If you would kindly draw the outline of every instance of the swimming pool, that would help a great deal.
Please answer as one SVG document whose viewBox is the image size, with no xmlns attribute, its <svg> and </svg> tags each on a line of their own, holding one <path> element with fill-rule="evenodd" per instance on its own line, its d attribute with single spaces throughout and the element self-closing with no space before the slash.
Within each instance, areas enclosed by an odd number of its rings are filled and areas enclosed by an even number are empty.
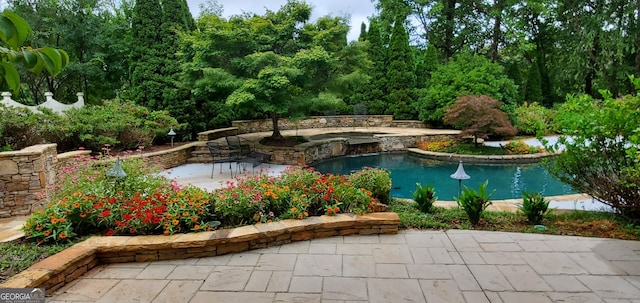
<svg viewBox="0 0 640 303">
<path fill-rule="evenodd" d="M 411 198 L 417 183 L 434 185 L 439 200 L 453 200 L 458 194 L 458 181 L 449 177 L 456 171 L 458 163 L 433 160 L 405 153 L 382 153 L 375 154 L 339 157 L 318 162 L 311 165 L 317 170 L 323 173 L 344 174 L 367 167 L 385 168 L 390 171 L 392 180 L 392 197 Z M 551 196 L 577 193 L 571 187 L 557 180 L 540 164 L 485 164 L 464 162 L 464 168 L 471 179 L 462 181 L 462 185 L 477 189 L 479 184 L 489 180 L 488 191 L 496 190 L 491 199 L 502 199 L 521 198 L 522 190 L 539 192 L 544 196 Z"/>
</svg>

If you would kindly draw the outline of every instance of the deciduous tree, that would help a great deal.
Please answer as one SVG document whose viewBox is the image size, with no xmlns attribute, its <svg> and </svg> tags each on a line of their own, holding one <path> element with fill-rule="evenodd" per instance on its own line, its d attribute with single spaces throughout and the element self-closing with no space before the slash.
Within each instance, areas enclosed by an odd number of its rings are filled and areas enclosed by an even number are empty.
<svg viewBox="0 0 640 303">
<path fill-rule="evenodd" d="M 618 212 L 636 221 L 640 221 L 640 163 L 638 125 L 640 125 L 640 97 L 627 95 L 616 100 L 609 92 L 601 91 L 604 99 L 596 100 L 586 95 L 569 96 L 567 101 L 561 108 L 558 113 L 565 135 L 560 137 L 558 143 L 553 145 L 547 144 L 547 148 L 553 150 L 563 149 L 561 153 L 548 163 L 549 171 L 563 182 L 572 186 L 576 191 L 585 193 L 612 207 Z"/>
<path fill-rule="evenodd" d="M 447 108 L 444 118 L 444 123 L 450 125 L 458 127 L 462 129 L 460 136 L 465 136 L 472 135 L 474 138 L 474 144 L 478 144 L 477 138 L 487 136 L 513 137 L 518 131 L 511 124 L 506 113 L 500 109 L 500 102 L 489 96 L 467 95 L 458 99 L 452 107 Z"/>
</svg>

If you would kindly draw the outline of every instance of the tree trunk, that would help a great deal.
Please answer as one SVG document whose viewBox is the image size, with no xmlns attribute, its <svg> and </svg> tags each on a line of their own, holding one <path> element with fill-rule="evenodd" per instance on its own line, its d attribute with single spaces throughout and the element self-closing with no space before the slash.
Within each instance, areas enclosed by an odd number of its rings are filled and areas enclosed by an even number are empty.
<svg viewBox="0 0 640 303">
<path fill-rule="evenodd" d="M 636 39 L 635 44 L 636 42 L 635 55 L 635 75 L 636 77 L 640 77 L 640 0 L 636 0 L 636 21 L 635 19 L 636 25 Z M 635 86 L 636 85 L 631 85 L 632 92 L 635 96 L 637 93 Z"/>
<path fill-rule="evenodd" d="M 277 139 L 279 140 L 284 138 L 280 132 L 278 124 L 279 116 L 277 113 L 273 112 L 270 113 L 271 116 L 273 128 L 273 132 L 271 136 L 272 139 Z"/>
<path fill-rule="evenodd" d="M 599 40 L 599 36 L 597 33 L 594 39 L 592 48 L 589 52 L 588 59 L 588 70 L 585 76 L 585 93 L 595 98 L 595 93 L 593 89 L 593 82 L 595 78 L 596 74 L 597 57 L 600 51 Z"/>
<path fill-rule="evenodd" d="M 500 40 L 501 32 L 500 28 L 501 26 L 503 7 L 503 0 L 495 0 L 494 3 L 494 8 L 493 8 L 495 16 L 493 31 L 492 36 L 492 42 L 490 50 L 490 58 L 493 62 L 497 61 L 498 57 L 498 48 Z"/>
<path fill-rule="evenodd" d="M 445 11 L 445 25 L 444 52 L 445 62 L 453 55 L 452 51 L 453 45 L 453 37 L 455 25 L 455 10 L 456 0 L 447 0 Z"/>
</svg>

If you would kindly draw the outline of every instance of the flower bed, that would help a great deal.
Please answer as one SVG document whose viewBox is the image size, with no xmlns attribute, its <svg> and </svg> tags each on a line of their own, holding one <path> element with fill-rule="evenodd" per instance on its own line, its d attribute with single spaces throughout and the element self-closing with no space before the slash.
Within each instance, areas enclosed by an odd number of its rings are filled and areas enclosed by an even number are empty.
<svg viewBox="0 0 640 303">
<path fill-rule="evenodd" d="M 370 169 L 347 176 L 324 175 L 307 168 L 291 168 L 278 177 L 258 175 L 243 179 L 222 189 L 209 193 L 195 187 L 182 187 L 171 181 L 157 175 L 159 168 L 143 159 L 133 157 L 122 160 L 122 166 L 127 176 L 121 179 L 107 177 L 106 172 L 113 167 L 113 157 L 93 157 L 79 156 L 77 160 L 67 164 L 53 189 L 53 199 L 43 210 L 33 213 L 23 228 L 27 238 L 41 243 L 67 241 L 72 237 L 96 233 L 111 235 L 171 234 L 212 230 L 217 226 L 235 226 L 276 221 L 283 219 L 302 219 L 310 216 L 343 212 L 364 213 L 372 211 L 378 201 L 386 202 L 389 197 L 391 182 L 388 172 L 382 170 Z"/>
</svg>

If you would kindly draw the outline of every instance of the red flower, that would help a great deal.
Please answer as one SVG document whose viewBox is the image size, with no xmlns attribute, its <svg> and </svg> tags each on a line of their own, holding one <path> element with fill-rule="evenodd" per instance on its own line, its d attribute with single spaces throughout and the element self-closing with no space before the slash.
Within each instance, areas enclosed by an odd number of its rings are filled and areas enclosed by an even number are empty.
<svg viewBox="0 0 640 303">
<path fill-rule="evenodd" d="M 104 210 L 101 214 L 102 217 L 108 217 L 110 214 L 110 208 L 109 210 L 108 208 Z"/>
</svg>

